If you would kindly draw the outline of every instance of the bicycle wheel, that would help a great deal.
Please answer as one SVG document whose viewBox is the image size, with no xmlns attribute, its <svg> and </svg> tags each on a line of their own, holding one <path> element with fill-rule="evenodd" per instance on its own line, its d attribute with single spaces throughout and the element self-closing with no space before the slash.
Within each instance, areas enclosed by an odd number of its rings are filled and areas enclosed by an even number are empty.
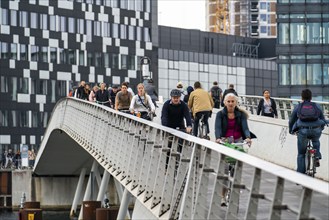
<svg viewBox="0 0 329 220">
<path fill-rule="evenodd" d="M 314 177 L 315 171 L 315 166 L 314 159 L 315 159 L 313 155 L 313 157 L 308 153 L 307 152 L 306 161 L 306 174 L 309 176 Z"/>
</svg>

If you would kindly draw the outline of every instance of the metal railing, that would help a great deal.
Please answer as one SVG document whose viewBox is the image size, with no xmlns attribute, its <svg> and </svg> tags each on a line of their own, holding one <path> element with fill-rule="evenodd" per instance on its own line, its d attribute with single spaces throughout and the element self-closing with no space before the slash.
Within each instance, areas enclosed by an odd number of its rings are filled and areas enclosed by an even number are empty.
<svg viewBox="0 0 329 220">
<path fill-rule="evenodd" d="M 68 135 L 87 151 L 90 155 L 128 190 L 150 212 L 158 219 L 246 219 L 301 218 L 306 219 L 318 216 L 321 208 L 325 213 L 329 206 L 328 202 L 318 202 L 322 200 L 326 201 L 329 195 L 329 183 L 311 178 L 293 171 L 265 161 L 244 153 L 239 152 L 216 143 L 202 139 L 123 113 L 118 112 L 106 107 L 80 100 L 67 98 L 59 101 L 55 107 L 43 139 L 36 161 L 36 167 L 53 129 L 60 129 Z M 231 180 L 226 173 L 226 163 L 224 159 L 228 156 L 236 159 L 235 174 Z M 229 185 L 232 186 L 229 204 L 227 208 L 221 207 L 221 191 Z M 321 213 L 320 218 L 328 219 L 328 213 L 323 217 Z M 301 185 L 296 187 L 295 182 Z M 232 180 L 232 184 L 227 183 Z M 312 206 L 316 202 L 316 207 Z"/>
<path fill-rule="evenodd" d="M 275 100 L 277 106 L 278 118 L 288 120 L 295 106 L 303 100 L 296 99 L 292 99 L 282 98 L 271 97 Z M 261 96 L 239 95 L 240 101 L 240 105 L 245 106 L 247 110 L 251 112 L 251 114 L 257 114 L 257 108 L 260 100 L 264 98 Z M 323 111 L 325 118 L 329 119 L 329 102 L 326 102 L 314 101 L 312 102 L 318 103 L 321 107 Z"/>
</svg>

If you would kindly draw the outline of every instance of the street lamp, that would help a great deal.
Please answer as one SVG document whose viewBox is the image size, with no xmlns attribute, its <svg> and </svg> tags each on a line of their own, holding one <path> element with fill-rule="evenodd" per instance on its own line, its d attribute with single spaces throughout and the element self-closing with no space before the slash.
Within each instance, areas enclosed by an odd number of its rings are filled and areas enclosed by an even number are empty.
<svg viewBox="0 0 329 220">
<path fill-rule="evenodd" d="M 143 81 L 147 80 L 152 78 L 152 72 L 150 72 L 150 68 L 148 67 L 150 67 L 151 59 L 149 57 L 145 56 L 140 59 L 141 71 L 142 69 L 142 75 Z"/>
</svg>

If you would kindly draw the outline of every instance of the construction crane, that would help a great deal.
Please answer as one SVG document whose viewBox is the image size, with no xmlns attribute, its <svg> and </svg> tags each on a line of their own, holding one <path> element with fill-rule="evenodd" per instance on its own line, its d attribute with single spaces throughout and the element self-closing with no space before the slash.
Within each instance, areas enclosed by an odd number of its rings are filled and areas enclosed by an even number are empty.
<svg viewBox="0 0 329 220">
<path fill-rule="evenodd" d="M 216 0 L 216 17 L 215 32 L 220 33 L 229 34 L 230 32 L 229 12 L 229 0 Z"/>
</svg>

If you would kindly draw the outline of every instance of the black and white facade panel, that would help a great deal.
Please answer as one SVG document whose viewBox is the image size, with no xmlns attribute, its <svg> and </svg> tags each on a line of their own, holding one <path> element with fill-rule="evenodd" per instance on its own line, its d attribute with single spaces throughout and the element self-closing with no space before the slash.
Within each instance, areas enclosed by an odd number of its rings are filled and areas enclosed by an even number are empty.
<svg viewBox="0 0 329 220">
<path fill-rule="evenodd" d="M 152 39 L 152 27 L 156 26 L 152 21 L 155 13 L 152 0 L 131 0 L 127 1 L 113 0 L 63 0 L 59 1 L 47 0 L 1 0 L 0 5 L 0 112 L 0 144 L 2 149 L 19 149 L 20 143 L 38 147 L 53 108 L 58 99 L 67 95 L 72 86 L 77 85 L 79 81 L 83 80 L 92 84 L 103 82 L 110 86 L 114 84 L 120 84 L 125 81 L 129 81 L 133 88 L 142 80 L 139 62 L 142 57 L 156 57 L 157 50 L 153 50 Z M 156 79 L 157 70 L 151 70 Z M 157 59 L 152 61 L 157 64 Z"/>
</svg>

